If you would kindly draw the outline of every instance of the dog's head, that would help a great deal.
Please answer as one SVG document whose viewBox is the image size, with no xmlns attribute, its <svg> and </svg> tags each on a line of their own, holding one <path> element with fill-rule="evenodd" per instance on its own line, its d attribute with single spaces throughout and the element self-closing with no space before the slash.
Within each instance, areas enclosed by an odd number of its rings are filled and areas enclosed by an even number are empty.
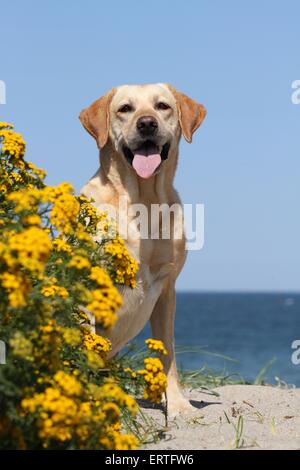
<svg viewBox="0 0 300 470">
<path fill-rule="evenodd" d="M 87 131 L 95 138 L 100 149 L 104 147 L 110 140 L 119 154 L 136 173 L 142 178 L 149 178 L 158 172 L 178 144 L 181 132 L 188 142 L 192 142 L 192 135 L 202 122 L 206 114 L 204 106 L 196 102 L 169 85 L 163 84 L 150 84 L 146 85 L 126 85 L 113 89 L 80 113 L 80 120 Z"/>
</svg>

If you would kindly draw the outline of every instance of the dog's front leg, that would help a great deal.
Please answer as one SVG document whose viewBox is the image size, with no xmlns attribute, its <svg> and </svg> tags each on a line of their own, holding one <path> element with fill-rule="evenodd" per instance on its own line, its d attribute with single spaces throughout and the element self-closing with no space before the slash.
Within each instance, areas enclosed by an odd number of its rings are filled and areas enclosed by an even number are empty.
<svg viewBox="0 0 300 470">
<path fill-rule="evenodd" d="M 179 413 L 193 410 L 193 408 L 183 394 L 180 388 L 176 366 L 174 336 L 174 324 L 176 304 L 176 296 L 174 283 L 169 282 L 164 289 L 155 306 L 150 319 L 153 337 L 162 340 L 168 353 L 163 359 L 164 368 L 167 375 L 168 384 L 167 387 L 167 393 L 168 413 L 171 415 L 175 415 Z"/>
</svg>

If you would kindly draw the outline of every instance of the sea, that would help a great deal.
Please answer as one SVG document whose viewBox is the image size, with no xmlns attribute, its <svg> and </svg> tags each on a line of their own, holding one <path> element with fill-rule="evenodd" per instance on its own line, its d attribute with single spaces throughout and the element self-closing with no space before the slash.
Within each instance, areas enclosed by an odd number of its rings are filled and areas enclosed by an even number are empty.
<svg viewBox="0 0 300 470">
<path fill-rule="evenodd" d="M 202 370 L 212 370 L 216 373 L 230 376 L 234 379 L 242 378 L 247 381 L 254 382 L 261 371 L 265 369 L 264 382 L 271 384 L 281 383 L 300 387 L 300 364 L 294 364 L 292 360 L 292 354 L 300 359 L 292 345 L 295 340 L 299 340 L 300 351 L 300 294 L 284 293 L 199 293 L 178 292 L 177 297 L 177 305 L 175 325 L 175 335 L 177 363 L 180 369 L 197 371 Z M 137 345 L 145 339 L 151 337 L 151 331 L 148 324 L 136 339 Z"/>
</svg>

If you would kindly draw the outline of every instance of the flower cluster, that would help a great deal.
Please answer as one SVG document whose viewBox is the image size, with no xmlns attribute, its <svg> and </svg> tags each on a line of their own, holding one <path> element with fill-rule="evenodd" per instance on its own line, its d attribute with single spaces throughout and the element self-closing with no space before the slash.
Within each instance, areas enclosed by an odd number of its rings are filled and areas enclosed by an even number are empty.
<svg viewBox="0 0 300 470">
<path fill-rule="evenodd" d="M 13 126 L 5 122 L 0 122 L 0 137 L 2 141 L 2 149 L 3 153 L 18 159 L 24 157 L 26 144 L 21 135 L 13 131 L 12 132 Z"/>
<path fill-rule="evenodd" d="M 22 230 L 21 232 L 9 233 L 7 241 L 7 253 L 4 253 L 4 258 L 10 268 L 14 268 L 18 264 L 29 271 L 42 273 L 44 270 L 45 264 L 50 254 L 52 246 L 48 234 L 42 228 L 34 227 L 30 227 Z"/>
<path fill-rule="evenodd" d="M 135 402 L 118 387 L 109 383 L 95 389 L 92 401 L 87 398 L 91 390 L 84 394 L 79 380 L 59 370 L 54 376 L 53 383 L 41 393 L 36 393 L 31 397 L 23 399 L 21 403 L 22 415 L 37 415 L 38 434 L 43 442 L 43 447 L 48 448 L 53 440 L 64 443 L 72 439 L 76 442 L 77 448 L 85 448 L 87 442 L 92 438 L 96 443 L 95 447 L 120 450 L 137 449 L 138 440 L 132 435 L 119 433 L 119 423 L 122 407 L 126 406 L 131 407 L 132 413 L 136 413 Z"/>
<path fill-rule="evenodd" d="M 115 282 L 129 286 L 134 287 L 136 286 L 136 274 L 138 269 L 138 265 L 134 258 L 130 256 L 124 242 L 121 238 L 117 236 L 111 242 L 106 244 L 105 248 L 105 252 L 113 256 L 114 261 L 114 267 L 115 271 L 114 278 Z"/>
<path fill-rule="evenodd" d="M 162 396 L 166 389 L 167 381 L 166 376 L 163 370 L 163 364 L 159 358 L 145 358 L 144 363 L 144 369 L 138 371 L 138 374 L 142 375 L 146 382 L 146 386 L 144 392 L 144 398 L 150 400 L 155 403 L 160 403 Z"/>
<path fill-rule="evenodd" d="M 51 284 L 53 285 L 45 286 L 41 289 L 42 294 L 46 297 L 50 297 L 57 296 L 64 298 L 70 297 L 69 296 L 67 289 L 65 287 L 56 285 L 57 284 Z"/>
<path fill-rule="evenodd" d="M 26 306 L 27 301 L 27 296 L 30 289 L 31 285 L 30 281 L 20 272 L 9 272 L 7 271 L 0 274 L 0 283 L 5 290 L 6 291 L 9 305 L 13 308 L 17 308 Z M 1 251 L 1 244 L 0 249 Z"/>
<path fill-rule="evenodd" d="M 104 269 L 98 266 L 91 267 L 89 278 L 97 284 L 97 288 L 90 293 L 90 301 L 87 306 L 88 310 L 95 316 L 96 320 L 106 328 L 111 328 L 115 323 L 117 318 L 116 313 L 122 303 L 122 299 L 118 291 L 114 287 L 112 280 Z"/>
<path fill-rule="evenodd" d="M 156 353 L 158 357 L 148 357 L 144 355 L 143 360 L 143 368 L 136 371 L 129 367 L 124 367 L 124 372 L 130 375 L 130 377 L 136 381 L 139 381 L 142 377 L 144 388 L 143 398 L 148 399 L 155 403 L 160 403 L 164 394 L 165 394 L 167 385 L 167 379 L 161 359 L 161 356 L 167 355 L 167 352 L 162 341 L 150 338 L 145 341 L 147 347 L 148 353 Z"/>
<path fill-rule="evenodd" d="M 20 135 L 13 131 L 13 126 L 0 121 L 0 339 L 8 344 L 6 365 L 0 368 L 0 449 L 112 449 L 125 450 L 138 448 L 138 439 L 132 434 L 125 433 L 125 422 L 136 419 L 137 405 L 131 394 L 145 386 L 145 395 L 157 402 L 163 392 L 164 376 L 158 357 L 145 362 L 145 367 L 135 374 L 136 380 L 124 380 L 124 368 L 118 359 L 108 360 L 111 341 L 90 330 L 87 312 L 94 315 L 98 331 L 103 334 L 115 324 L 123 300 L 115 284 L 122 284 L 133 289 L 138 267 L 106 214 L 98 211 L 84 196 L 76 197 L 70 183 L 62 183 L 57 186 L 47 186 L 44 181 L 45 172 L 25 160 L 25 143 Z M 152 339 L 147 346 L 153 352 L 164 354 L 163 344 Z"/>
<path fill-rule="evenodd" d="M 97 353 L 103 357 L 106 357 L 108 353 L 111 349 L 111 342 L 107 339 L 102 337 L 87 330 L 85 330 L 84 336 L 83 340 L 84 346 L 88 351 L 93 351 Z"/>
<path fill-rule="evenodd" d="M 24 159 L 25 143 L 20 135 L 14 132 L 11 125 L 0 122 L 0 218 L 1 222 L 0 243 L 0 338 L 9 344 L 7 363 L 0 371 L 1 406 L 0 413 L 0 448 L 94 448 L 129 449 L 137 447 L 137 440 L 133 435 L 123 434 L 122 416 L 125 411 L 133 416 L 135 411 L 135 400 L 118 387 L 107 383 L 107 371 L 111 370 L 106 361 L 111 345 L 107 339 L 92 332 L 82 324 L 82 308 L 89 308 L 95 315 L 97 324 L 104 329 L 114 324 L 122 299 L 112 280 L 117 274 L 114 265 L 114 256 L 104 252 L 106 243 L 106 231 L 100 247 L 95 241 L 99 222 L 107 220 L 107 215 L 99 214 L 86 198 L 75 196 L 71 185 L 63 183 L 56 187 L 45 185 L 43 180 L 45 173 Z M 106 374 L 99 373 L 105 365 Z"/>
<path fill-rule="evenodd" d="M 117 319 L 117 311 L 122 303 L 122 299 L 119 293 L 116 289 L 111 286 L 104 286 L 104 287 L 95 289 L 91 293 L 92 298 L 90 303 L 88 303 L 87 308 L 90 312 L 94 315 L 97 322 L 103 325 L 104 328 L 111 328 L 115 323 Z"/>
<path fill-rule="evenodd" d="M 154 351 L 163 355 L 167 355 L 167 352 L 162 341 L 160 340 L 150 338 L 145 341 L 145 343 L 149 349 Z"/>
<path fill-rule="evenodd" d="M 10 340 L 9 344 L 12 349 L 15 356 L 23 357 L 27 360 L 32 361 L 33 359 L 32 352 L 33 348 L 33 344 L 32 343 L 29 339 L 25 338 L 23 334 L 21 332 L 17 331 Z"/>
</svg>

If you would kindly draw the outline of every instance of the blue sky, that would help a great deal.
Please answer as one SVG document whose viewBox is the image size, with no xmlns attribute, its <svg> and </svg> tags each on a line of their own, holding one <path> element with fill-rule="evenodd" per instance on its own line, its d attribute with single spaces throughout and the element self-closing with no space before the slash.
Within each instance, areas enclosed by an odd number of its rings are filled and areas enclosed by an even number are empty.
<svg viewBox="0 0 300 470">
<path fill-rule="evenodd" d="M 299 157 L 300 135 L 300 107 L 291 103 L 291 82 L 300 78 L 299 29 L 300 5 L 298 1 L 272 1 L 204 0 L 172 1 L 152 0 L 148 3 L 135 0 L 120 1 L 78 0 L 13 1 L 0 1 L 1 14 L 0 31 L 1 42 L 0 79 L 5 81 L 7 88 L 7 105 L 0 105 L 1 119 L 13 121 L 28 143 L 28 158 L 48 171 L 48 182 L 52 184 L 68 179 L 79 190 L 97 168 L 98 158 L 95 143 L 81 127 L 78 118 L 79 111 L 115 85 L 127 83 L 168 82 L 208 107 L 207 119 L 194 138 L 192 146 L 182 142 L 180 162 L 175 182 L 184 203 L 205 203 L 205 246 L 200 252 L 189 252 L 188 260 L 177 285 L 180 290 L 264 290 L 271 291 L 300 290 L 300 234 L 299 199 L 300 163 Z"/>
</svg>

